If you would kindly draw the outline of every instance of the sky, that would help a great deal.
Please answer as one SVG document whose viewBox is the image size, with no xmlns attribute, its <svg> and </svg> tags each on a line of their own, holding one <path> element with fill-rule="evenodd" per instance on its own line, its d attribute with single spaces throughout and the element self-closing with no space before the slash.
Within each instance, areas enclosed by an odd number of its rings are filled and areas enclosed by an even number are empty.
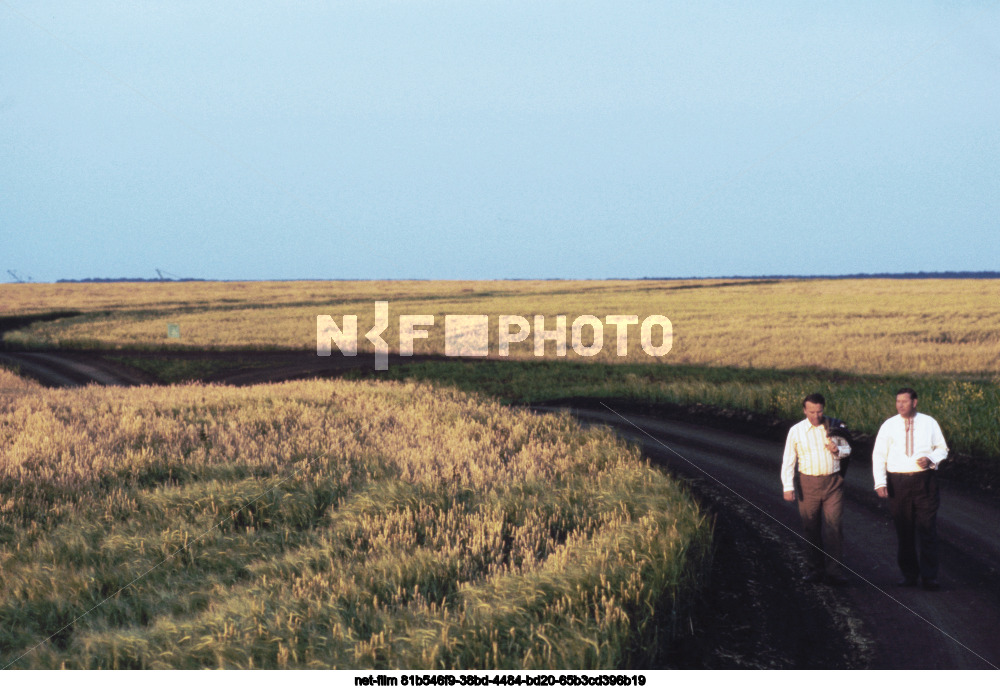
<svg viewBox="0 0 1000 690">
<path fill-rule="evenodd" d="M 229 280 L 298 279 L 393 279 L 618 278 L 1000 270 L 1000 5 L 992 2 L 666 2 L 360 0 L 333 2 L 0 0 L 0 277 L 12 280 L 7 271 L 32 280 L 169 276 Z"/>
</svg>

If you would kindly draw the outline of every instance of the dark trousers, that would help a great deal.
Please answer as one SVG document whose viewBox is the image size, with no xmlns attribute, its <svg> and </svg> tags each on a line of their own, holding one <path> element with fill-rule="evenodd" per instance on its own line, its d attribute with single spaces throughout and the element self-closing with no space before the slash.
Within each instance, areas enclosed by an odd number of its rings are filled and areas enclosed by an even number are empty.
<svg viewBox="0 0 1000 690">
<path fill-rule="evenodd" d="M 938 486 L 934 470 L 912 473 L 888 473 L 887 478 L 890 511 L 896 528 L 898 543 L 897 561 L 903 575 L 909 579 L 916 579 L 918 575 L 927 580 L 937 580 L 939 563 L 936 529 L 936 513 L 940 503 Z"/>
<path fill-rule="evenodd" d="M 839 563 L 842 559 L 843 547 L 842 517 L 843 513 L 843 478 L 838 474 L 822 476 L 812 476 L 799 474 L 798 506 L 805 536 L 813 548 L 809 549 L 807 554 L 810 570 L 814 573 L 842 576 L 842 569 Z"/>
</svg>

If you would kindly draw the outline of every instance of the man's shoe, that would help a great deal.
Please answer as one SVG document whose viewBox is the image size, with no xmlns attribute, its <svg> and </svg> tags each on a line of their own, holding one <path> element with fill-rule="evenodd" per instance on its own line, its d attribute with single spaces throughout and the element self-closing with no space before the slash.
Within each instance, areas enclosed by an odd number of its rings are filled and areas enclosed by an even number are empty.
<svg viewBox="0 0 1000 690">
<path fill-rule="evenodd" d="M 810 583 L 818 583 L 822 581 L 823 577 L 822 573 L 813 572 L 806 575 L 802 578 L 803 582 Z"/>
<path fill-rule="evenodd" d="M 850 582 L 847 578 L 843 576 L 835 574 L 828 574 L 824 577 L 827 584 L 835 586 L 845 586 Z"/>
<path fill-rule="evenodd" d="M 936 579 L 931 579 L 923 578 L 922 585 L 923 589 L 930 591 L 939 591 L 941 587 L 939 583 Z"/>
<path fill-rule="evenodd" d="M 904 587 L 912 587 L 917 586 L 918 582 L 916 577 L 905 577 L 896 582 L 897 586 Z"/>
</svg>

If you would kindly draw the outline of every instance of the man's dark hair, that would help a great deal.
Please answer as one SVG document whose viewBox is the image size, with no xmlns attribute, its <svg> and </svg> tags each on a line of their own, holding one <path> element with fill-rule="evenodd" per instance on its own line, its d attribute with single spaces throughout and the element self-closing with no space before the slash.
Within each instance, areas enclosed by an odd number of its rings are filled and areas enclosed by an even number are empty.
<svg viewBox="0 0 1000 690">
<path fill-rule="evenodd" d="M 806 403 L 818 404 L 825 407 L 826 402 L 824 396 L 819 393 L 812 393 L 805 397 L 803 401 L 803 406 L 804 408 Z"/>
<path fill-rule="evenodd" d="M 911 400 L 916 400 L 918 397 L 917 392 L 913 388 L 907 387 L 903 387 L 896 392 L 896 396 L 903 394 L 908 394 L 911 398 Z"/>
</svg>

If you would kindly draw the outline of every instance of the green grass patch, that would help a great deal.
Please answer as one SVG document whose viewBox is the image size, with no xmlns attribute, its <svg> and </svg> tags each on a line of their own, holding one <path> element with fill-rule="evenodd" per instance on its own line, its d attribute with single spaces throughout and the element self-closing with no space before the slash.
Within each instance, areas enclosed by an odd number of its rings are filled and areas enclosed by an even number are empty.
<svg viewBox="0 0 1000 690">
<path fill-rule="evenodd" d="M 703 366 L 583 363 L 568 361 L 457 361 L 429 362 L 393 366 L 388 372 L 354 371 L 348 375 L 355 378 L 373 377 L 432 382 L 487 394 L 507 403 L 527 404 L 564 399 L 583 398 L 597 401 L 626 400 L 639 403 L 700 404 L 769 415 L 781 419 L 798 421 L 802 416 L 801 401 L 808 393 L 822 392 L 828 400 L 827 413 L 847 421 L 854 431 L 875 435 L 883 421 L 896 413 L 894 407 L 895 391 L 904 386 L 914 387 L 920 395 L 920 410 L 938 419 L 954 454 L 1000 459 L 1000 437 L 994 416 L 1000 407 L 1000 383 L 996 379 L 931 376 L 879 376 L 820 370 L 783 370 Z"/>
</svg>

